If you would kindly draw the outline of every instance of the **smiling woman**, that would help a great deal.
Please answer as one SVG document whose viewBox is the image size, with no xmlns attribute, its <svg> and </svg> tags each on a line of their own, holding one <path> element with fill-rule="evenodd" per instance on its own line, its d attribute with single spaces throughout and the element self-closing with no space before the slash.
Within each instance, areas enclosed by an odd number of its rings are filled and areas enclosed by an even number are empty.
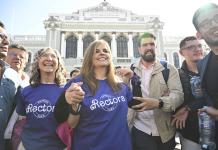
<svg viewBox="0 0 218 150">
<path fill-rule="evenodd" d="M 65 70 L 64 67 L 63 62 L 60 55 L 57 50 L 55 50 L 51 48 L 46 48 L 39 50 L 36 54 L 32 64 L 31 73 L 30 84 L 34 86 L 35 85 L 39 84 L 41 82 L 54 82 L 59 85 L 63 84 L 65 82 L 64 71 Z M 51 74 L 49 75 L 50 79 L 51 77 L 55 79 L 53 81 L 53 79 L 50 81 L 43 81 L 46 80 L 41 78 L 40 77 L 49 76 L 46 74 Z M 42 75 L 43 73 L 43 76 Z"/>
<path fill-rule="evenodd" d="M 20 144 L 18 149 L 23 149 L 23 147 L 26 149 L 37 150 L 41 149 L 52 150 L 60 150 L 64 149 L 65 145 L 61 142 L 56 133 L 57 123 L 53 115 L 55 104 L 59 96 L 63 91 L 63 86 L 62 86 L 65 82 L 64 73 L 64 69 L 61 58 L 57 50 L 50 48 L 43 48 L 37 52 L 34 58 L 34 61 L 32 65 L 30 79 L 30 86 L 28 86 L 21 91 L 16 98 L 17 102 L 17 110 L 18 114 L 22 116 L 26 116 L 26 122 L 23 127 L 22 136 L 21 134 L 22 143 Z"/>
<path fill-rule="evenodd" d="M 59 98 L 55 108 L 55 118 L 60 122 L 67 120 L 71 127 L 75 127 L 72 140 L 72 149 L 85 150 L 89 150 L 93 149 L 98 150 L 132 150 L 131 141 L 127 124 L 127 120 L 128 102 L 132 100 L 132 94 L 127 85 L 121 82 L 115 74 L 110 48 L 107 42 L 103 40 L 96 40 L 90 44 L 86 50 L 81 70 L 81 74 L 67 83 L 65 87 L 66 91 L 61 94 L 63 95 Z"/>
</svg>

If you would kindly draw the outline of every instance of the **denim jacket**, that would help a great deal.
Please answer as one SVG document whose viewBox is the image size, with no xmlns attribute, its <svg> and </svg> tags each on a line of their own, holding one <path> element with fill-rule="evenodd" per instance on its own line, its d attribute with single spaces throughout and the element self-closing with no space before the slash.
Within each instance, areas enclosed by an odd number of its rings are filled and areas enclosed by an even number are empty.
<svg viewBox="0 0 218 150">
<path fill-rule="evenodd" d="M 10 115 L 11 111 L 12 113 L 13 106 L 15 103 L 14 98 L 15 94 L 20 82 L 20 79 L 17 72 L 9 67 L 10 66 L 3 61 L 1 59 L 0 62 L 3 67 L 3 72 L 0 79 L 0 118 L 0 147 L 4 149 L 4 134 Z"/>
</svg>

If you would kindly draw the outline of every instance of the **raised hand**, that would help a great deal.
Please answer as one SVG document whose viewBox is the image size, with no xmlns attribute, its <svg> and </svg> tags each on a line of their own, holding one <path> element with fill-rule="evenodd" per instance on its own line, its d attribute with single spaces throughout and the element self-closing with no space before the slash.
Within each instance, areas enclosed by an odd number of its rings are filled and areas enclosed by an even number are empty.
<svg viewBox="0 0 218 150">
<path fill-rule="evenodd" d="M 72 83 L 70 87 L 66 90 L 65 97 L 68 104 L 73 105 L 79 104 L 83 99 L 85 94 L 86 93 L 82 90 L 81 85 L 84 83 L 80 82 L 76 82 L 78 83 Z"/>
</svg>

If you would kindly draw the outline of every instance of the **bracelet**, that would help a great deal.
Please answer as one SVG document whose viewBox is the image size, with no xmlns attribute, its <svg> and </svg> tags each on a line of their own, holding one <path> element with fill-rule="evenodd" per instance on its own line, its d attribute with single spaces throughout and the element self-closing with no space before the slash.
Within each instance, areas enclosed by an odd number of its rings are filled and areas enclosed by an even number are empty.
<svg viewBox="0 0 218 150">
<path fill-rule="evenodd" d="M 69 110 L 70 114 L 75 115 L 79 115 L 80 113 L 81 108 L 81 104 L 79 103 L 77 107 L 77 110 L 75 112 L 72 108 L 72 105 L 69 105 Z"/>
</svg>

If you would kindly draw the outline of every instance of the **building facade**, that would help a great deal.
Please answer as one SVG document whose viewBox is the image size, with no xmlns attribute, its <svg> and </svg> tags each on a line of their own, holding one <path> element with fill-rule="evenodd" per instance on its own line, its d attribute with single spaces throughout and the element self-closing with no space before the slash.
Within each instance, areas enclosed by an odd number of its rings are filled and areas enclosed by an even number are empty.
<svg viewBox="0 0 218 150">
<path fill-rule="evenodd" d="M 79 10 L 69 14 L 59 14 L 55 13 L 49 14 L 49 18 L 44 21 L 46 35 L 41 35 L 24 36 L 26 35 L 15 36 L 12 40 L 23 45 L 30 50 L 32 55 L 41 48 L 47 46 L 57 49 L 63 58 L 67 69 L 69 72 L 74 67 L 81 67 L 85 50 L 91 42 L 97 39 L 104 39 L 109 43 L 112 53 L 114 64 L 117 66 L 130 66 L 131 63 L 134 63 L 139 56 L 137 45 L 137 37 L 144 32 L 151 32 L 156 36 L 157 46 L 157 58 L 166 59 L 177 67 L 179 67 L 182 61 L 178 51 L 178 47 L 180 40 L 184 37 L 163 37 L 162 32 L 164 25 L 164 23 L 160 21 L 159 16 L 146 16 L 138 15 L 128 10 L 126 10 L 112 6 L 111 4 L 104 0 L 97 6 Z"/>
<path fill-rule="evenodd" d="M 157 38 L 158 43 L 157 47 L 158 53 L 158 57 L 162 57 L 164 52 L 163 51 L 163 38 L 162 36 L 163 22 L 160 21 L 158 16 L 142 16 L 134 14 L 130 11 L 115 7 L 106 1 L 104 1 L 97 6 L 79 10 L 76 12 L 69 14 L 49 14 L 48 19 L 44 21 L 46 32 L 46 42 L 49 46 L 60 50 L 61 55 L 65 60 L 66 65 L 70 64 L 74 64 L 74 67 L 80 67 L 82 62 L 84 53 L 88 45 L 93 41 L 98 39 L 102 39 L 106 40 L 109 44 L 111 49 L 113 58 L 115 65 L 121 65 L 126 66 L 134 62 L 135 58 L 139 56 L 137 48 L 137 39 L 140 34 L 146 31 L 153 33 Z"/>
</svg>

